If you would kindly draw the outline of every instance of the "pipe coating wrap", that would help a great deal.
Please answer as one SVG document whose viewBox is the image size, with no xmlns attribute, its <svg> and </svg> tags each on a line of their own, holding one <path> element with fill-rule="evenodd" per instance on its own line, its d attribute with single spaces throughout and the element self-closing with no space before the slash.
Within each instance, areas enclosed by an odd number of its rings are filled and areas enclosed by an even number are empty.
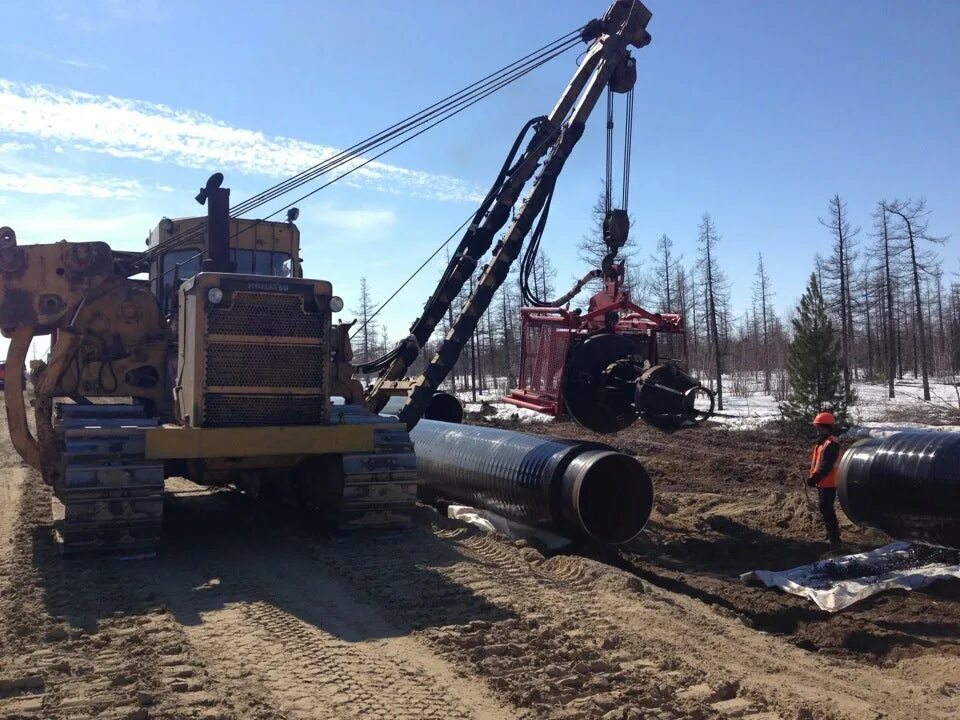
<svg viewBox="0 0 960 720">
<path fill-rule="evenodd" d="M 952 548 L 960 549 L 960 433 L 948 432 L 915 431 L 898 433 L 884 439 L 872 438 L 858 442 L 844 453 L 839 466 L 839 496 L 844 512 L 856 524 L 877 529 L 896 539 Z"/>
<path fill-rule="evenodd" d="M 649 518 L 653 503 L 652 481 L 640 462 L 603 444 L 531 435 L 489 427 L 456 425 L 422 419 L 411 432 L 417 456 L 420 488 L 428 493 L 492 511 L 523 523 L 586 536 L 602 543 L 620 544 L 637 537 Z"/>
</svg>

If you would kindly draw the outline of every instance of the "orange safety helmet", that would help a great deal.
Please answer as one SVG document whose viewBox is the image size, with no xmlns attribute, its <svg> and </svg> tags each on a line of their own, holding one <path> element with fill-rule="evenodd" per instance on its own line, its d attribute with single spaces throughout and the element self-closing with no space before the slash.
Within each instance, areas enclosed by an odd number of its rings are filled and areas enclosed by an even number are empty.
<svg viewBox="0 0 960 720">
<path fill-rule="evenodd" d="M 836 420 L 833 414 L 826 411 L 822 411 L 816 415 L 812 423 L 814 426 L 819 425 L 826 425 L 833 426 L 836 424 Z"/>
</svg>

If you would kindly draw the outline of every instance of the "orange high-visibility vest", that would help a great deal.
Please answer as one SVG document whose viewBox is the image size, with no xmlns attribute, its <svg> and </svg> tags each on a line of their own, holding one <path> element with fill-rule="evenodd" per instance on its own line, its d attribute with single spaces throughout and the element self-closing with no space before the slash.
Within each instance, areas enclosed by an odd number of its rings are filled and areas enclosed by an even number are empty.
<svg viewBox="0 0 960 720">
<path fill-rule="evenodd" d="M 839 444 L 838 439 L 834 436 L 828 436 L 822 443 L 818 443 L 813 450 L 810 471 L 811 477 L 816 471 L 819 466 L 822 453 L 829 443 Z M 838 484 L 838 469 L 840 457 L 842 454 L 842 449 L 836 462 L 827 475 L 823 477 L 817 485 L 818 488 L 835 488 Z"/>
</svg>

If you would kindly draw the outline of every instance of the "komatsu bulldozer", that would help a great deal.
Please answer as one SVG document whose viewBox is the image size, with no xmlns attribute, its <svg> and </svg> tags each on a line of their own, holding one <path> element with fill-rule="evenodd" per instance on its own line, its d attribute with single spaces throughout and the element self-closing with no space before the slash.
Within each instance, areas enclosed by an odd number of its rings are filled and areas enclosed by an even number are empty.
<svg viewBox="0 0 960 720">
<path fill-rule="evenodd" d="M 332 324 L 332 314 L 343 307 L 329 282 L 302 278 L 298 228 L 292 223 L 227 220 L 218 254 L 215 221 L 202 217 L 162 221 L 147 239 L 151 248 L 162 248 L 163 237 L 187 235 L 187 242 L 149 257 L 146 280 L 128 277 L 123 265 L 131 253 L 115 253 L 103 242 L 20 245 L 12 228 L 0 228 L 0 329 L 11 339 L 5 396 L 9 433 L 17 450 L 53 490 L 55 530 L 64 550 L 151 548 L 160 538 L 164 477 L 183 476 L 207 485 L 233 485 L 257 495 L 265 487 L 295 491 L 298 502 L 328 509 L 344 527 L 401 524 L 415 501 L 416 464 L 406 427 L 365 409 L 360 384 L 353 380 L 347 326 Z M 55 332 L 48 362 L 33 372 L 35 434 L 27 421 L 22 361 L 34 336 Z M 223 190 L 217 175 L 205 190 L 212 207 Z M 344 399 L 344 405 L 331 404 L 333 395 Z"/>
<path fill-rule="evenodd" d="M 331 321 L 343 304 L 328 281 L 303 278 L 295 212 L 284 223 L 234 217 L 222 174 L 213 174 L 196 198 L 207 210 L 206 217 L 161 220 L 140 253 L 115 251 L 104 242 L 21 243 L 11 227 L 0 228 L 0 332 L 9 339 L 4 393 L 10 438 L 21 456 L 53 490 L 55 529 L 64 551 L 153 548 L 160 539 L 164 478 L 181 476 L 206 485 L 232 485 L 252 494 L 278 492 L 348 528 L 404 524 L 416 502 L 416 457 L 407 431 L 436 406 L 437 393 L 502 283 L 538 217 L 537 244 L 557 179 L 601 96 L 632 93 L 637 71 L 629 49 L 648 45 L 650 13 L 639 0 L 615 0 L 604 14 L 569 34 L 562 46 L 589 45 L 551 113 L 526 121 L 493 185 L 469 223 L 436 288 L 404 340 L 383 357 L 353 367 L 347 324 Z M 422 373 L 409 380 L 408 371 L 491 246 L 477 284 Z M 49 361 L 33 370 L 32 426 L 28 419 L 23 365 L 34 337 L 53 336 Z M 628 423 L 640 415 L 629 381 L 618 386 L 625 399 L 609 409 Z M 555 45 L 524 59 L 514 79 L 553 56 Z M 354 375 L 379 373 L 366 393 Z M 395 415 L 380 415 L 388 400 L 402 398 Z M 616 360 L 618 368 L 640 362 L 630 354 Z M 432 121 L 436 106 L 429 106 L 422 122 Z"/>
</svg>

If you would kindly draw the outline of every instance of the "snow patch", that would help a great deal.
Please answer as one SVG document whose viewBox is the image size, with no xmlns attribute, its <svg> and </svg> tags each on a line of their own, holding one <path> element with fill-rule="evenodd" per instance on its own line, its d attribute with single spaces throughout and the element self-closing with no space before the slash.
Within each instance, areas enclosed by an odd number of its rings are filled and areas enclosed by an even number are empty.
<svg viewBox="0 0 960 720">
<path fill-rule="evenodd" d="M 960 398 L 957 384 L 942 382 L 930 382 L 931 401 L 924 401 L 921 380 L 908 377 L 895 382 L 895 398 L 889 399 L 887 385 L 857 382 L 853 386 L 858 402 L 850 409 L 854 425 L 845 436 L 853 438 L 885 437 L 896 432 L 921 429 L 944 431 L 960 431 L 960 424 L 947 424 L 951 417 L 960 415 Z M 759 381 L 752 377 L 741 379 L 741 384 L 756 388 L 744 393 L 733 394 L 729 389 L 735 386 L 734 378 L 725 375 L 724 410 L 715 412 L 710 422 L 735 430 L 757 429 L 782 417 L 777 398 L 761 391 Z M 503 396 L 507 393 L 506 378 L 486 378 L 489 389 L 476 394 L 476 402 L 471 391 L 456 392 L 467 413 L 478 413 L 492 421 L 528 423 L 553 421 L 551 416 L 502 402 Z"/>
</svg>

